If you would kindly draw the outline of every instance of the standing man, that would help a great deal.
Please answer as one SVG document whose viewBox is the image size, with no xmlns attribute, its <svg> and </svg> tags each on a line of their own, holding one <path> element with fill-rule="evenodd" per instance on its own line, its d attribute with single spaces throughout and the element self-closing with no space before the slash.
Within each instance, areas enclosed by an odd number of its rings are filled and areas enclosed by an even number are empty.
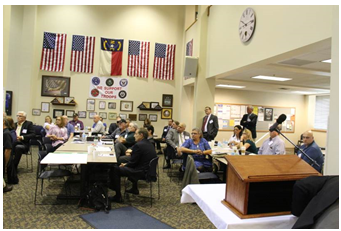
<svg viewBox="0 0 341 231">
<path fill-rule="evenodd" d="M 62 116 L 63 122 L 67 130 L 68 137 L 67 140 L 65 140 L 66 143 L 69 139 L 70 140 L 72 141 L 74 136 L 74 126 L 70 123 L 68 123 L 68 117 L 65 115 Z"/>
<path fill-rule="evenodd" d="M 148 131 L 144 128 L 139 128 L 135 133 L 134 137 L 137 143 L 133 146 L 131 155 L 131 159 L 127 163 L 123 163 L 119 166 L 115 166 L 110 174 L 111 183 L 113 188 L 116 192 L 116 194 L 114 197 L 110 197 L 110 200 L 116 202 L 123 202 L 121 191 L 121 180 L 120 180 L 122 176 L 127 176 L 128 178 L 133 184 L 132 188 L 126 191 L 127 193 L 140 194 L 137 185 L 138 180 L 144 177 L 147 170 L 148 170 L 150 161 L 156 157 L 155 149 L 151 143 L 147 140 L 148 136 Z"/>
<path fill-rule="evenodd" d="M 95 133 L 101 134 L 105 134 L 105 128 L 103 124 L 100 120 L 100 116 L 99 115 L 95 115 L 93 119 L 94 123 L 93 125 L 93 129 L 92 132 Z"/>
<path fill-rule="evenodd" d="M 208 141 L 214 140 L 218 132 L 219 127 L 218 123 L 218 119 L 216 115 L 211 114 L 211 108 L 207 106 L 206 105 L 205 110 L 206 115 L 203 119 L 202 127 L 203 137 Z"/>
<path fill-rule="evenodd" d="M 26 118 L 27 113 L 23 111 L 19 111 L 16 116 L 17 116 L 17 123 L 16 121 L 15 126 L 17 137 L 17 141 L 14 142 L 13 146 L 14 156 L 15 154 L 14 161 L 14 165 L 17 170 L 17 166 L 18 167 L 21 157 L 23 153 L 27 153 L 29 149 L 29 141 L 30 139 L 35 137 L 35 133 L 34 129 L 33 124 L 31 121 L 27 121 Z"/>
<path fill-rule="evenodd" d="M 258 116 L 257 115 L 253 113 L 253 106 L 249 105 L 247 108 L 247 114 L 244 114 L 241 121 L 241 125 L 242 125 L 244 130 L 246 128 L 250 130 L 252 134 L 252 138 L 255 139 L 256 139 L 257 135 L 256 134 L 256 128 L 257 120 Z"/>
<path fill-rule="evenodd" d="M 281 125 L 278 125 L 276 130 L 270 131 L 270 138 L 264 141 L 258 152 L 258 154 L 263 155 L 273 155 L 286 154 L 285 148 L 285 144 L 283 140 L 279 137 L 279 135 L 278 131 L 282 130 L 281 129 Z"/>
<path fill-rule="evenodd" d="M 313 132 L 311 131 L 307 131 L 303 133 L 303 143 L 304 143 L 300 148 L 311 158 L 317 162 L 320 166 L 321 167 L 319 167 L 315 165 L 311 166 L 314 167 L 317 171 L 321 172 L 322 171 L 322 167 L 324 162 L 324 158 L 320 148 L 316 143 L 314 140 Z M 298 152 L 298 157 L 299 157 L 305 161 L 310 165 L 312 164 L 310 160 L 303 154 L 299 151 Z"/>
<path fill-rule="evenodd" d="M 166 137 L 169 131 L 172 127 L 173 121 L 173 119 L 169 119 L 171 120 L 168 120 L 168 125 L 163 128 L 162 136 L 161 137 L 163 142 L 167 141 L 166 140 Z"/>
</svg>

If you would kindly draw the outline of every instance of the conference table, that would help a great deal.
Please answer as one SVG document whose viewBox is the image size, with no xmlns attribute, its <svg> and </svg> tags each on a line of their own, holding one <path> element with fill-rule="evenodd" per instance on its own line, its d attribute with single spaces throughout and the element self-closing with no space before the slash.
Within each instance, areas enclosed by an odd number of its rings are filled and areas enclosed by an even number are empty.
<svg viewBox="0 0 341 231">
<path fill-rule="evenodd" d="M 222 204 L 222 201 L 225 197 L 226 184 L 192 184 L 186 186 L 182 191 L 181 203 L 196 203 L 202 210 L 211 222 L 219 229 L 265 229 L 291 229 L 293 225 L 294 225 L 298 218 L 292 215 L 286 215 L 266 217 L 243 219 L 240 218 L 236 215 L 228 208 Z"/>
<path fill-rule="evenodd" d="M 97 145 L 98 151 L 92 153 L 88 153 L 88 147 L 92 145 L 95 146 L 93 142 L 73 142 L 69 141 L 61 146 L 54 152 L 47 155 L 41 162 L 41 164 L 55 165 L 70 164 L 81 165 L 81 176 L 80 193 L 80 197 L 84 196 L 86 192 L 86 187 L 87 165 L 90 164 L 117 164 L 117 160 L 114 149 L 111 145 Z M 107 150 L 102 152 L 101 150 Z"/>
</svg>

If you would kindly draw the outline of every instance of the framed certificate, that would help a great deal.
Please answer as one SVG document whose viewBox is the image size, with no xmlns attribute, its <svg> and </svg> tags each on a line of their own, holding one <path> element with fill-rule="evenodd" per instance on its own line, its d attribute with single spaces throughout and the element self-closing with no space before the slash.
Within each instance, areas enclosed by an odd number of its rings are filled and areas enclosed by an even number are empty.
<svg viewBox="0 0 341 231">
<path fill-rule="evenodd" d="M 48 113 L 50 110 L 50 103 L 48 102 L 42 102 L 41 105 L 41 112 L 46 113 Z"/>
</svg>

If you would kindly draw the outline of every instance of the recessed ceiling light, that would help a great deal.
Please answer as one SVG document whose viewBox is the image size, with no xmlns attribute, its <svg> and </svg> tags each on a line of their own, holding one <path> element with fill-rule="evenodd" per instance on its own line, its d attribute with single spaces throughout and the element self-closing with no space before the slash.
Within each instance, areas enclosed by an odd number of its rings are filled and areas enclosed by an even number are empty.
<svg viewBox="0 0 341 231">
<path fill-rule="evenodd" d="M 276 77 L 272 76 L 266 76 L 258 75 L 260 76 L 255 76 L 250 78 L 259 79 L 265 80 L 278 81 L 288 81 L 293 79 L 291 78 Z"/>
<path fill-rule="evenodd" d="M 326 63 L 331 63 L 331 59 L 327 59 L 327 60 L 320 61 Z"/>
<path fill-rule="evenodd" d="M 231 85 L 220 84 L 215 86 L 217 87 L 232 88 L 245 88 L 245 86 Z"/>
</svg>

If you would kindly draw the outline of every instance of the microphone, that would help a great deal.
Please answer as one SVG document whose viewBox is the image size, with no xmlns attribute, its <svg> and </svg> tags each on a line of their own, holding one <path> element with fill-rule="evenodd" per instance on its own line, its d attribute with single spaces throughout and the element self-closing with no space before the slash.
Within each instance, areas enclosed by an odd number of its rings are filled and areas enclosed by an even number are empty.
<svg viewBox="0 0 341 231">
<path fill-rule="evenodd" d="M 270 133 L 271 132 L 277 129 L 278 125 L 281 124 L 286 120 L 287 116 L 285 114 L 281 114 L 277 119 L 275 123 L 269 128 Z"/>
</svg>

